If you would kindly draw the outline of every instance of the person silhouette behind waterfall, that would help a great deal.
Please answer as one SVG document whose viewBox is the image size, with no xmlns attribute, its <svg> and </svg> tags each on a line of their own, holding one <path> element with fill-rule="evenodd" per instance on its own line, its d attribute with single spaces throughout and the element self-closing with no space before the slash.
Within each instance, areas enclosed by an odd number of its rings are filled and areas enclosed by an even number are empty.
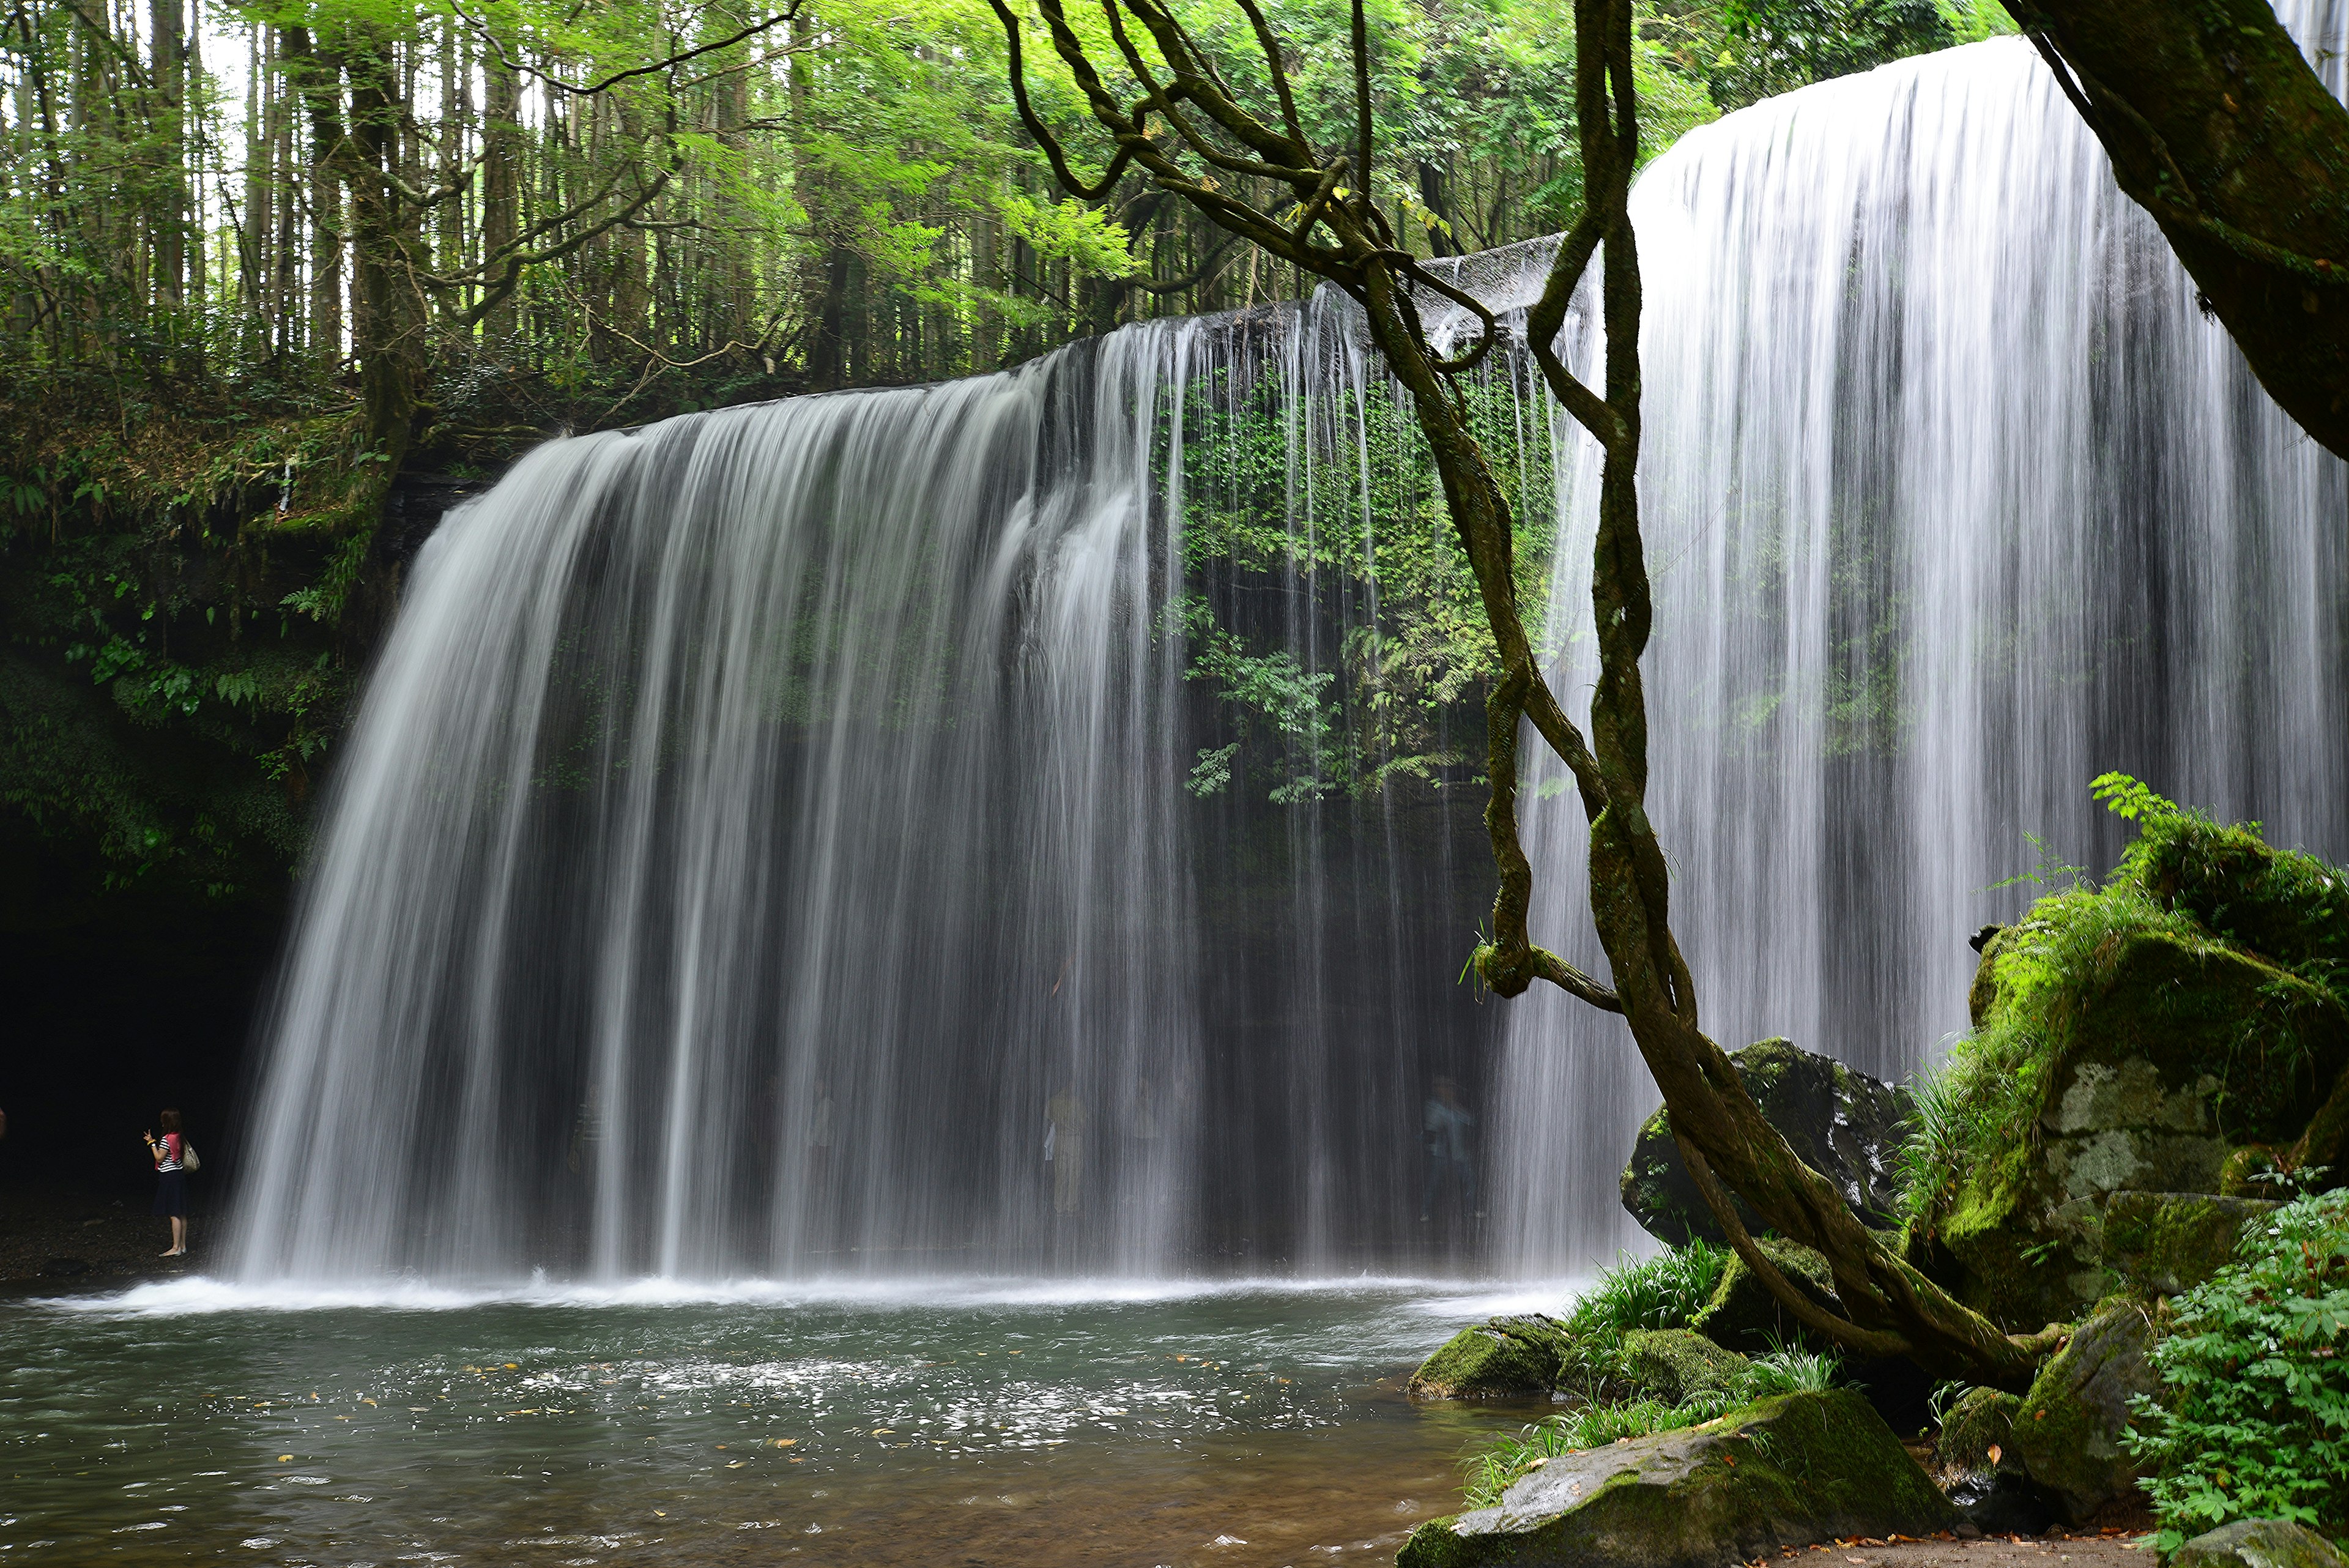
<svg viewBox="0 0 2349 1568">
<path fill-rule="evenodd" d="M 1459 1101 L 1456 1081 L 1448 1076 L 1438 1076 L 1433 1081 L 1431 1096 L 1424 1102 L 1423 1122 L 1425 1159 L 1421 1222 L 1430 1222 L 1443 1182 L 1449 1179 L 1464 1218 L 1482 1218 L 1476 1206 L 1477 1188 L 1471 1134 L 1476 1119 Z"/>
</svg>

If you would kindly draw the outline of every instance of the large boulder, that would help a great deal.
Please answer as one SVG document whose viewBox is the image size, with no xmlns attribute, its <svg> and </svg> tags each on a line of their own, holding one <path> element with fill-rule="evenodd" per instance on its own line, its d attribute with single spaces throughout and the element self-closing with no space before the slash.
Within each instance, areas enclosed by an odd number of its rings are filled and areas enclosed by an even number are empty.
<svg viewBox="0 0 2349 1568">
<path fill-rule="evenodd" d="M 1741 1080 L 1765 1117 L 1808 1165 L 1830 1178 L 1868 1223 L 1886 1230 L 1897 1226 L 1897 1156 L 1900 1126 L 1909 1111 L 1905 1092 L 1783 1039 L 1771 1039 L 1730 1054 Z M 1619 1182 L 1622 1205 L 1648 1232 L 1675 1248 L 1698 1236 L 1718 1246 L 1727 1243 L 1680 1157 L 1666 1112 L 1661 1107 L 1645 1121 Z M 1767 1227 L 1741 1203 L 1740 1211 L 1749 1231 L 1758 1234 Z"/>
<path fill-rule="evenodd" d="M 2217 1194 L 2228 1156 L 2243 1143 L 2290 1144 L 2349 1061 L 2349 1014 L 2333 992 L 2262 958 L 2195 933 L 2191 926 L 2113 892 L 2094 943 L 2083 941 L 2077 915 L 2058 937 L 2054 925 L 2032 919 L 2001 930 L 1986 944 L 1974 992 L 1981 1029 L 2013 1025 L 2002 1010 L 2021 1006 L 2033 1018 L 2033 1058 L 2015 1068 L 2038 1084 L 2036 1117 L 1990 1155 L 1968 1160 L 1926 1217 L 1930 1240 L 1957 1263 L 1959 1297 L 2013 1330 L 2074 1319 L 2107 1292 L 2103 1230 L 2108 1200 L 2123 1190 Z"/>
<path fill-rule="evenodd" d="M 1397 1557 L 1399 1568 L 1465 1568 L 1506 1563 L 1519 1568 L 1713 1568 L 1793 1546 L 1851 1536 L 1925 1535 L 1955 1525 L 1956 1512 L 1866 1401 L 1846 1390 L 1780 1396 L 1696 1427 L 1554 1458 L 1507 1487 L 1498 1504 L 1419 1526 Z"/>
<path fill-rule="evenodd" d="M 1571 1336 L 1564 1324 L 1541 1314 L 1496 1318 L 1463 1329 L 1425 1360 L 1412 1378 L 1408 1390 L 1413 1397 L 1439 1398 L 1521 1397 L 1547 1394 L 1554 1386 Z"/>
<path fill-rule="evenodd" d="M 2295 1521 L 2278 1520 L 2240 1520 L 2186 1542 L 2169 1560 L 2168 1568 L 2349 1568 L 2349 1559 L 2323 1537 Z"/>
<path fill-rule="evenodd" d="M 2159 1379 L 2147 1359 L 2153 1332 L 2145 1306 L 2121 1300 L 2101 1311 L 2080 1328 L 2040 1372 L 2013 1418 L 2013 1444 L 2032 1480 L 2058 1502 L 2074 1524 L 2085 1522 L 2106 1504 L 2127 1497 L 2137 1489 L 2137 1461 L 2121 1447 L 2120 1437 L 2131 1419 L 2133 1397 L 2159 1394 Z"/>
<path fill-rule="evenodd" d="M 1640 1394 L 1678 1405 L 1697 1393 L 1729 1391 L 1737 1388 L 1751 1364 L 1747 1356 L 1723 1347 L 1689 1329 L 1635 1331 L 1623 1336 L 1619 1358 L 1623 1376 Z"/>
<path fill-rule="evenodd" d="M 2122 1191 L 2112 1194 L 2103 1208 L 2102 1254 L 2106 1268 L 2124 1288 L 2149 1296 L 2178 1294 L 2209 1280 L 2220 1267 L 2232 1262 L 2242 1229 L 2281 1207 L 2276 1201 L 2189 1193 Z"/>
</svg>

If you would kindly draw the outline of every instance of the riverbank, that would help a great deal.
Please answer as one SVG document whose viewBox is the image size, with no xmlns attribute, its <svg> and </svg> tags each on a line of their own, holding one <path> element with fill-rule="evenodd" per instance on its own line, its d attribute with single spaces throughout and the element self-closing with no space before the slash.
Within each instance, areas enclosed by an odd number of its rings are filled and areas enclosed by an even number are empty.
<svg viewBox="0 0 2349 1568">
<path fill-rule="evenodd" d="M 190 1253 L 182 1259 L 158 1256 L 170 1243 L 169 1221 L 150 1215 L 148 1197 L 68 1183 L 0 1185 L 0 1283 L 32 1282 L 66 1288 L 178 1278 L 204 1271 L 212 1225 L 201 1199 L 190 1221 Z"/>
</svg>

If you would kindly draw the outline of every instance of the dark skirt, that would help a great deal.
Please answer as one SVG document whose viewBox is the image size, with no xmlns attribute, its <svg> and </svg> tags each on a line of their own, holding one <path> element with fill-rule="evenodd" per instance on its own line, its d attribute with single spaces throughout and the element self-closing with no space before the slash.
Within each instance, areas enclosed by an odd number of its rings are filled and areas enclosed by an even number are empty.
<svg viewBox="0 0 2349 1568">
<path fill-rule="evenodd" d="M 158 1188 L 152 1209 L 153 1215 L 160 1217 L 184 1217 L 188 1214 L 186 1173 L 181 1170 L 159 1172 Z"/>
</svg>

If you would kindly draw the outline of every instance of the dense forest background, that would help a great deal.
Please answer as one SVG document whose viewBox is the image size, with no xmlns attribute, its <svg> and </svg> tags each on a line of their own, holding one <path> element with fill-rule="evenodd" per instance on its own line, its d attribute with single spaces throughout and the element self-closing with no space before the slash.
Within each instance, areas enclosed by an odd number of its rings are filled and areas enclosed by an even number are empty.
<svg viewBox="0 0 2349 1568">
<path fill-rule="evenodd" d="M 87 1044 L 97 1061 L 233 1054 L 274 948 L 316 784 L 411 554 L 448 502 L 544 437 L 809 390 L 926 381 L 1004 367 L 1136 319 L 1295 297 L 1299 281 L 1136 182 L 1093 203 L 1062 200 L 1013 113 L 1000 27 L 985 0 L 800 0 L 781 11 L 735 1 L 15 0 L 0 21 L 0 928 L 24 1038 Z M 1578 209 L 1569 9 L 1532 0 L 1373 0 L 1382 202 L 1424 254 L 1481 250 L 1559 230 Z M 1651 0 L 1640 9 L 1639 69 L 1649 156 L 1692 126 L 1770 93 L 2012 27 L 1992 0 Z M 1351 88 L 1339 74 L 1350 10 L 1334 0 L 1273 0 L 1309 122 L 1351 136 Z M 1475 701 L 1473 647 L 1429 662 L 1432 701 Z M 1076 130 L 1078 97 L 1031 49 L 1031 87 L 1047 119 Z M 1201 661 L 1252 659 L 1208 608 L 1194 629 Z M 1209 40 L 1246 23 L 1231 5 L 1196 0 L 1185 22 Z M 1422 602 L 1441 607 L 1445 561 L 1423 561 Z M 1226 545 L 1251 530 L 1244 496 L 1218 523 Z M 157 1018 L 197 1021 L 160 1044 Z M 1258 535 L 1266 571 L 1286 545 Z"/>
</svg>

